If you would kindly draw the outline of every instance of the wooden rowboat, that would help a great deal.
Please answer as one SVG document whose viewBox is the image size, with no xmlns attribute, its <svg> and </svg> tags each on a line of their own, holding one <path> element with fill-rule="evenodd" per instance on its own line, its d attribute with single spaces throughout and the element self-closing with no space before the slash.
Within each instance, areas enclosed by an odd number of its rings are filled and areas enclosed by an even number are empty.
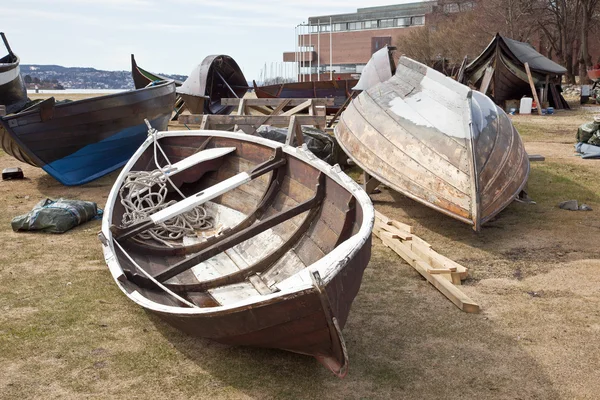
<svg viewBox="0 0 600 400">
<path fill-rule="evenodd" d="M 156 126 L 166 130 L 175 102 L 175 84 L 171 81 L 166 81 L 146 88 L 76 101 L 58 104 L 51 98 L 18 113 L 0 118 L 0 143 L 5 152 L 19 160 L 43 169 L 64 185 L 80 185 L 100 177 L 123 166 L 147 136 L 147 129 L 144 119 L 150 120 Z"/>
<path fill-rule="evenodd" d="M 119 288 L 133 301 L 184 332 L 228 344 L 276 348 L 313 356 L 341 378 L 346 374 L 348 363 L 346 349 L 341 331 L 346 322 L 352 302 L 359 289 L 363 272 L 369 261 L 374 211 L 367 194 L 337 167 L 332 167 L 318 159 L 308 151 L 254 136 L 218 131 L 178 131 L 156 133 L 145 142 L 129 161 L 116 181 L 107 200 L 100 237 L 107 264 Z M 171 188 L 168 198 L 178 202 L 128 227 L 120 226 L 125 210 L 119 195 L 128 175 L 155 169 L 159 165 L 186 199 Z M 171 247 L 139 238 L 139 233 L 201 203 L 213 217 L 218 234 L 206 234 L 205 241 L 171 243 Z M 154 159 L 155 144 L 160 160 Z M 162 150 L 170 162 L 165 161 Z"/>
<path fill-rule="evenodd" d="M 182 97 L 189 111 L 193 114 L 229 114 L 234 110 L 233 106 L 221 105 L 221 98 L 242 98 L 249 88 L 243 73 L 234 59 L 226 55 L 209 55 L 192 72 L 183 84 L 177 89 L 177 93 Z"/>
<path fill-rule="evenodd" d="M 358 79 L 349 79 L 347 80 L 335 80 L 323 81 L 301 82 L 284 83 L 272 85 L 259 86 L 253 81 L 254 90 L 257 98 L 334 98 L 334 105 L 327 107 L 327 114 L 335 114 L 351 95 L 354 87 L 358 83 Z"/>
<path fill-rule="evenodd" d="M 4 33 L 0 34 L 7 50 L 8 54 L 0 59 L 0 105 L 6 106 L 6 113 L 10 114 L 21 110 L 25 105 L 27 101 L 27 94 L 25 85 L 20 73 L 20 68 L 19 66 L 20 60 L 18 56 L 12 52 Z"/>
<path fill-rule="evenodd" d="M 138 66 L 136 62 L 133 54 L 131 54 L 132 76 L 134 83 L 135 88 L 138 89 L 144 88 L 153 82 L 158 81 L 166 81 L 172 79 L 148 71 Z M 173 80 L 176 86 L 181 86 L 183 82 L 178 80 Z"/>
<path fill-rule="evenodd" d="M 529 173 L 529 161 L 520 137 L 507 115 L 486 96 L 465 86 L 418 62 L 402 56 L 395 75 L 391 79 L 363 92 L 348 106 L 334 132 L 339 144 L 358 165 L 378 180 L 393 189 L 432 208 L 473 226 L 477 230 L 514 200 L 526 184 Z"/>
</svg>

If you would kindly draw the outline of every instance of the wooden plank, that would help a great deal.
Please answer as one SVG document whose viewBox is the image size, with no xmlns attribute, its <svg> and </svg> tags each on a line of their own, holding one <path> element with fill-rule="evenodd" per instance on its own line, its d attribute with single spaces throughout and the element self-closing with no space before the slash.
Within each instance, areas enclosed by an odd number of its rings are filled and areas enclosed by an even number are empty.
<svg viewBox="0 0 600 400">
<path fill-rule="evenodd" d="M 215 125 L 253 125 L 258 126 L 267 124 L 274 126 L 288 126 L 291 118 L 291 115 L 273 115 L 269 116 L 253 115 L 238 116 L 236 115 L 204 115 L 195 114 L 191 115 L 180 115 L 179 120 L 183 124 L 196 125 L 202 123 L 213 129 Z M 326 116 L 321 116 L 296 115 L 299 125 L 324 125 L 326 122 Z"/>
<path fill-rule="evenodd" d="M 334 106 L 334 98 L 253 98 L 246 99 L 244 99 L 246 106 L 265 106 L 276 107 L 286 101 L 286 105 L 294 107 L 299 105 L 309 100 L 313 100 L 315 105 L 328 106 Z M 221 105 L 237 107 L 242 99 L 234 98 L 221 98 Z"/>
<path fill-rule="evenodd" d="M 530 162 L 538 162 L 545 161 L 545 157 L 541 155 L 528 155 L 528 158 Z"/>
<path fill-rule="evenodd" d="M 525 67 L 529 82 L 533 97 L 536 102 L 538 113 L 538 115 L 542 116 L 542 107 L 540 103 L 532 76 L 529 65 L 527 62 L 524 65 Z"/>
<path fill-rule="evenodd" d="M 254 275 L 249 277 L 249 281 L 260 294 L 263 295 L 271 294 L 273 292 L 258 275 Z"/>
<path fill-rule="evenodd" d="M 310 107 L 312 103 L 312 99 L 308 99 L 308 100 L 282 114 L 284 116 L 291 116 L 296 114 L 305 109 Z"/>
<path fill-rule="evenodd" d="M 484 94 L 488 91 L 494 72 L 494 67 L 489 65 L 486 69 L 486 71 L 481 84 L 479 91 Z"/>
<path fill-rule="evenodd" d="M 413 233 L 413 229 L 412 226 L 398 222 L 399 221 L 392 220 L 386 216 L 375 210 L 375 214 L 376 218 L 380 220 L 384 224 L 389 226 L 393 226 L 408 233 Z"/>
<path fill-rule="evenodd" d="M 365 171 L 363 171 L 363 182 L 362 186 L 366 193 L 369 194 L 373 193 L 375 190 L 380 184 L 380 182 Z"/>
<path fill-rule="evenodd" d="M 405 245 L 396 239 L 391 238 L 391 234 L 385 232 L 381 237 L 384 244 L 393 250 L 408 262 L 414 268 L 430 283 L 435 287 L 459 308 L 464 311 L 470 313 L 476 313 L 480 311 L 480 307 L 472 300 L 461 291 L 448 280 L 437 274 L 431 274 L 424 268 L 421 262 L 417 262 L 419 258 Z"/>
</svg>

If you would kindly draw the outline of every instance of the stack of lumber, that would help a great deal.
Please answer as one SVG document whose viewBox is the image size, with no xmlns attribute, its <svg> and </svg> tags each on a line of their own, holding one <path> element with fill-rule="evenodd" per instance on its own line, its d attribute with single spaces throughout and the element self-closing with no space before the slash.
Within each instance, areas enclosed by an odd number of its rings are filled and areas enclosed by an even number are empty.
<svg viewBox="0 0 600 400">
<path fill-rule="evenodd" d="M 460 285 L 462 280 L 466 279 L 468 274 L 467 268 L 440 254 L 433 250 L 431 245 L 414 234 L 411 226 L 395 221 L 376 211 L 373 233 L 382 240 L 383 244 L 393 250 L 458 307 L 465 312 L 474 313 L 479 312 L 480 307 L 454 285 Z"/>
</svg>

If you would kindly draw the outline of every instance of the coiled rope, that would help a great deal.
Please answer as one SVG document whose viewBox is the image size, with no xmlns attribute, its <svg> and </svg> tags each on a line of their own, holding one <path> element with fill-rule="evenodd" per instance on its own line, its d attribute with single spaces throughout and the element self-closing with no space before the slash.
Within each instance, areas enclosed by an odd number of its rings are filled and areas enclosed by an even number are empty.
<svg viewBox="0 0 600 400">
<path fill-rule="evenodd" d="M 127 227 L 139 222 L 146 220 L 153 214 L 176 203 L 176 200 L 166 201 L 168 191 L 167 182 L 185 199 L 186 197 L 172 181 L 166 173 L 172 165 L 156 141 L 156 131 L 152 129 L 149 134 L 154 135 L 154 158 L 157 169 L 150 171 L 129 171 L 119 191 L 120 201 L 125 209 L 121 222 L 123 227 Z M 197 236 L 196 231 L 210 229 L 214 227 L 213 219 L 201 204 L 189 211 L 180 214 L 136 236 L 141 239 L 157 241 L 167 246 L 172 247 L 171 241 L 181 240 L 184 236 Z M 165 167 L 161 168 L 156 161 L 157 146 L 169 164 Z"/>
</svg>

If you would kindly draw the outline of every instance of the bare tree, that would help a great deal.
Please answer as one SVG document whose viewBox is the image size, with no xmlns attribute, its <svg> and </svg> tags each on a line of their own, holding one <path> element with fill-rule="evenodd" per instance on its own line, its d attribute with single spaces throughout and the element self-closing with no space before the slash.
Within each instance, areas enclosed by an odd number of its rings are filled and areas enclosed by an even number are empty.
<svg viewBox="0 0 600 400">
<path fill-rule="evenodd" d="M 590 28 L 594 20 L 597 15 L 598 7 L 600 4 L 600 0 L 577 0 L 581 2 L 581 8 L 582 16 L 580 33 L 581 31 L 580 46 L 579 71 L 580 83 L 589 83 L 589 79 L 587 76 L 587 69 L 593 65 L 591 56 L 589 53 L 589 36 Z"/>
</svg>

